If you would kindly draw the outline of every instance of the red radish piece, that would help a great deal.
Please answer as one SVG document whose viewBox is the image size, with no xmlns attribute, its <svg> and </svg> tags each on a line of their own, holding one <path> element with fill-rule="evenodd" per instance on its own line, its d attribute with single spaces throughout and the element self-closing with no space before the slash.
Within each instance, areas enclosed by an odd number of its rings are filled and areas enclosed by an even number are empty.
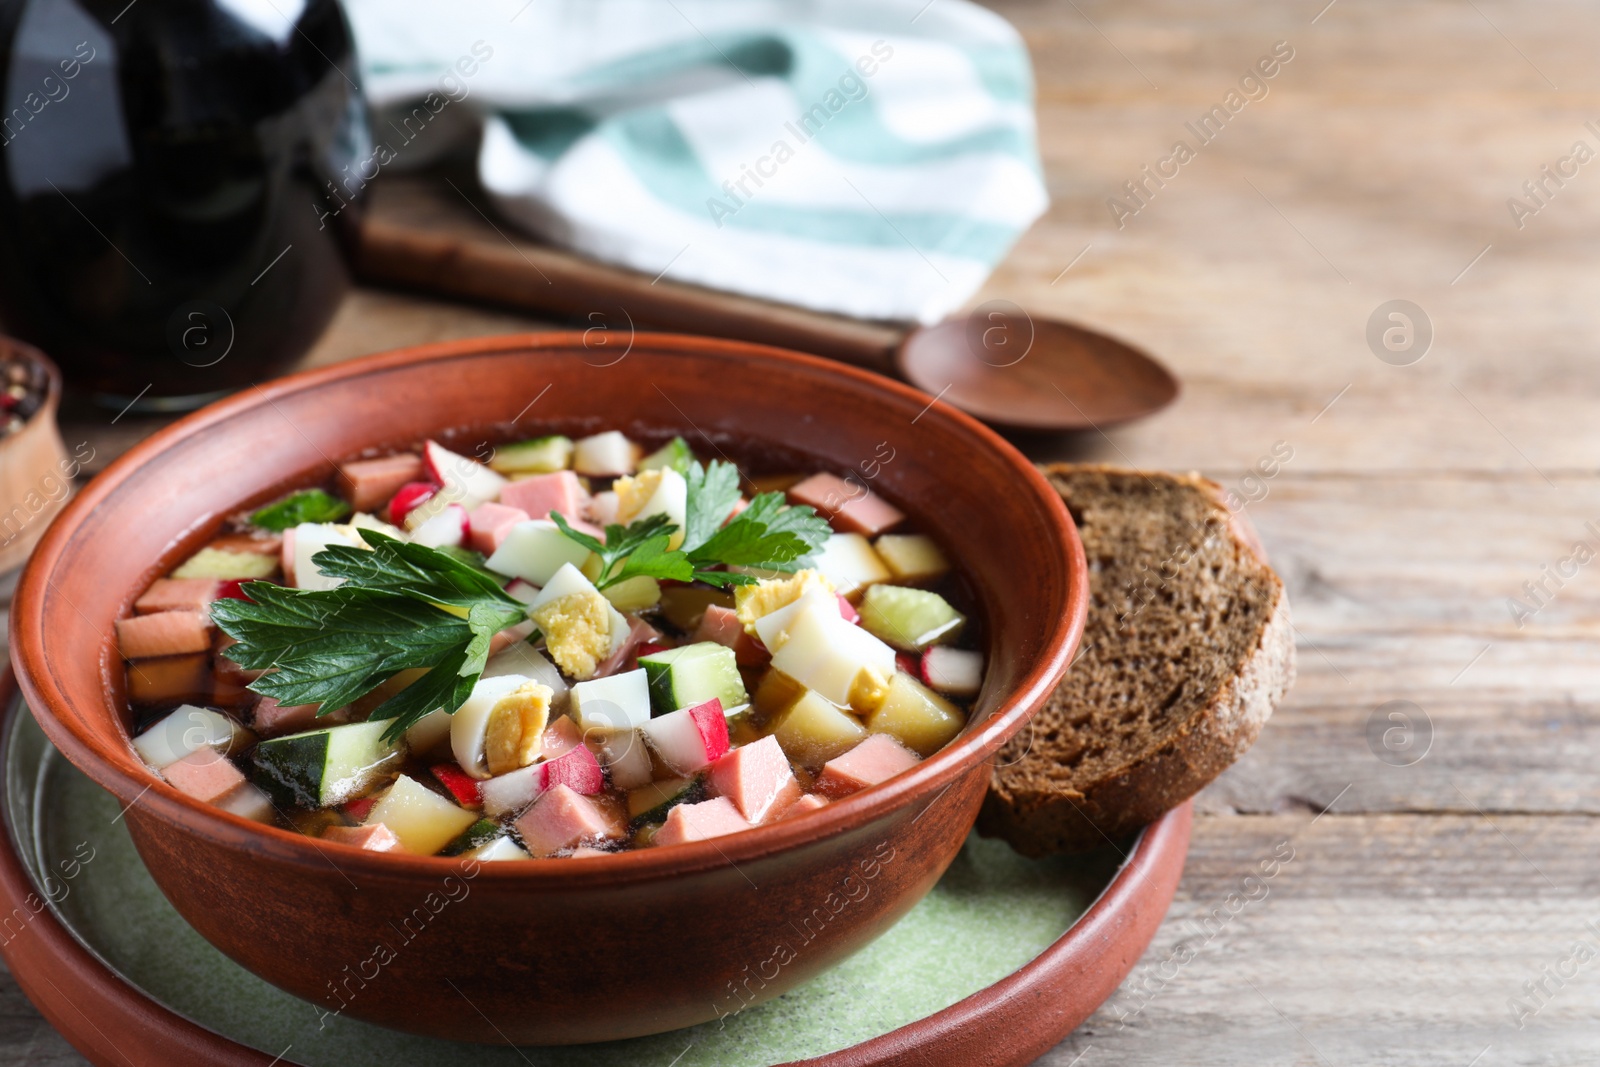
<svg viewBox="0 0 1600 1067">
<path fill-rule="evenodd" d="M 579 744 L 556 758 L 537 765 L 541 771 L 541 784 L 545 792 L 562 784 L 580 795 L 597 795 L 605 790 L 605 782 L 602 770 L 594 755 L 586 746 Z"/>
<path fill-rule="evenodd" d="M 352 827 L 340 826 L 331 826 L 322 833 L 322 839 L 354 846 L 366 850 L 382 852 L 395 851 L 400 848 L 400 839 L 382 822 L 372 824 Z"/>
<path fill-rule="evenodd" d="M 412 541 L 430 548 L 461 547 L 466 540 L 469 527 L 469 513 L 462 505 L 451 503 L 441 511 L 422 522 L 412 533 Z"/>
<path fill-rule="evenodd" d="M 215 599 L 235 599 L 249 601 L 252 599 L 244 592 L 243 587 L 249 579 L 233 579 L 220 582 Z"/>
<path fill-rule="evenodd" d="M 856 624 L 860 623 L 860 616 L 858 612 L 845 596 L 841 594 L 836 594 L 839 606 L 841 616 L 849 623 Z"/>
<path fill-rule="evenodd" d="M 982 687 L 984 659 L 982 654 L 975 651 L 955 649 L 934 645 L 923 652 L 919 672 L 922 681 L 937 692 L 955 696 L 975 696 Z"/>
<path fill-rule="evenodd" d="M 210 616 L 203 611 L 167 611 L 115 621 L 120 653 L 125 659 L 137 659 L 206 651 L 210 650 L 212 638 Z"/>
<path fill-rule="evenodd" d="M 635 650 L 636 656 L 641 657 L 654 654 L 658 652 L 665 651 L 672 647 L 663 641 L 651 640 L 640 644 Z"/>
<path fill-rule="evenodd" d="M 824 796 L 837 799 L 876 785 L 916 765 L 921 759 L 888 734 L 873 734 L 842 755 L 827 762 L 815 785 L 816 792 Z"/>
<path fill-rule="evenodd" d="M 563 784 L 557 786 L 545 794 L 516 820 L 515 825 L 530 853 L 536 856 L 547 856 L 584 843 L 622 836 L 624 825 L 615 812 Z"/>
<path fill-rule="evenodd" d="M 759 640 L 745 632 L 743 625 L 733 609 L 720 605 L 709 605 L 703 615 L 699 626 L 692 640 L 696 642 L 711 641 L 734 649 L 736 663 L 741 666 L 761 665 L 769 658 L 769 654 Z"/>
<path fill-rule="evenodd" d="M 359 512 L 373 512 L 389 499 L 406 483 L 420 480 L 423 476 L 422 458 L 410 452 L 395 455 L 354 461 L 342 464 L 338 468 L 340 487 L 353 508 Z"/>
<path fill-rule="evenodd" d="M 341 812 L 347 817 L 355 820 L 364 823 L 379 798 L 374 795 L 351 800 L 342 807 Z"/>
<path fill-rule="evenodd" d="M 726 718 L 719 698 L 714 698 L 701 704 L 650 719 L 639 727 L 651 746 L 668 766 L 681 775 L 693 774 L 723 756 L 730 749 Z"/>
<path fill-rule="evenodd" d="M 161 774 L 179 791 L 198 800 L 211 803 L 245 782 L 244 776 L 225 755 L 210 746 L 200 748 L 162 769 Z"/>
<path fill-rule="evenodd" d="M 431 774 L 452 796 L 462 807 L 475 808 L 481 806 L 482 801 L 477 781 L 464 773 L 455 764 L 445 763 L 434 764 L 430 769 Z"/>
<path fill-rule="evenodd" d="M 148 590 L 135 601 L 134 608 L 139 615 L 176 610 L 203 611 L 208 609 L 211 602 L 219 596 L 220 583 L 214 579 L 179 579 L 161 578 L 152 583 Z"/>
<path fill-rule="evenodd" d="M 486 555 L 492 555 L 502 542 L 513 525 L 529 520 L 530 516 L 521 509 L 491 502 L 480 505 L 471 511 L 469 518 L 469 539 L 472 549 Z"/>
<path fill-rule="evenodd" d="M 680 804 L 672 808 L 663 825 L 653 839 L 653 845 L 669 845 L 709 839 L 750 828 L 750 823 L 744 819 L 735 805 L 724 796 L 693 804 Z"/>
<path fill-rule="evenodd" d="M 730 799 L 745 819 L 754 825 L 775 818 L 800 798 L 801 792 L 787 757 L 775 736 L 769 735 L 755 742 L 728 752 L 710 766 L 710 784 L 713 794 Z"/>
<path fill-rule="evenodd" d="M 877 496 L 859 482 L 851 482 L 831 474 L 817 473 L 790 488 L 787 495 L 791 503 L 809 505 L 825 516 L 838 531 L 859 533 L 872 537 L 902 522 L 906 518 L 903 513 Z"/>
<path fill-rule="evenodd" d="M 922 680 L 921 665 L 918 659 L 912 654 L 898 651 L 895 658 L 899 670 Z"/>
<path fill-rule="evenodd" d="M 403 525 L 407 515 L 432 497 L 438 491 L 438 487 L 429 482 L 409 482 L 396 491 L 388 506 L 388 520 L 395 525 Z M 286 553 L 290 551 L 286 544 Z"/>
<path fill-rule="evenodd" d="M 469 510 L 497 498 L 508 483 L 506 479 L 486 466 L 442 447 L 436 441 L 430 440 L 424 444 L 423 462 L 429 476 L 441 486 L 451 502 L 461 504 Z"/>
</svg>

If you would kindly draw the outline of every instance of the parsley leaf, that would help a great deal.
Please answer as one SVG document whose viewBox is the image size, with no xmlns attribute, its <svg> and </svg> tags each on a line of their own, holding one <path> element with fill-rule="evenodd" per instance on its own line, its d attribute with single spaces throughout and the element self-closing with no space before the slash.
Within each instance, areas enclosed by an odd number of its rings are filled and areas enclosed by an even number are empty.
<svg viewBox="0 0 1600 1067">
<path fill-rule="evenodd" d="M 384 736 L 393 739 L 437 707 L 453 711 L 468 697 L 487 660 L 492 636 L 527 619 L 525 606 L 504 592 L 494 577 L 449 554 L 364 529 L 360 533 L 371 549 L 335 545 L 317 553 L 311 561 L 326 575 L 343 579 L 343 584 L 328 590 L 297 590 L 258 581 L 244 587 L 250 600 L 217 601 L 211 613 L 219 628 L 237 641 L 226 654 L 243 668 L 268 671 L 249 688 L 287 704 L 320 704 L 319 714 L 339 708 L 367 694 L 402 670 L 424 668 L 429 672 L 379 705 L 370 718 L 396 720 Z"/>
<path fill-rule="evenodd" d="M 731 463 L 712 461 L 707 467 L 694 462 L 684 475 L 688 490 L 684 541 L 680 548 L 687 553 L 692 553 L 716 535 L 739 498 L 739 477 L 737 469 Z"/>
<path fill-rule="evenodd" d="M 553 511 L 549 515 L 564 534 L 599 557 L 601 566 L 598 578 L 593 583 L 597 589 L 603 589 L 634 577 L 647 576 L 660 579 L 691 580 L 693 568 L 682 552 L 668 550 L 672 533 L 678 528 L 664 515 L 656 515 L 625 527 L 615 524 L 606 526 L 604 543 L 571 527 L 562 515 Z"/>
<path fill-rule="evenodd" d="M 280 532 L 302 523 L 318 523 L 335 522 L 351 514 L 351 505 L 319 489 L 309 489 L 295 492 L 256 511 L 251 517 L 252 524 L 271 531 Z"/>
</svg>

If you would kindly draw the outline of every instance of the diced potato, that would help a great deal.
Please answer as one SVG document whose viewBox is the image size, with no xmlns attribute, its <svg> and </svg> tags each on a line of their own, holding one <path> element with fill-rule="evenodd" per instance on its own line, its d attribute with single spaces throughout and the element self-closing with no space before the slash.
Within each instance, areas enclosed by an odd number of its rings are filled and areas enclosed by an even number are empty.
<svg viewBox="0 0 1600 1067">
<path fill-rule="evenodd" d="M 928 581 L 941 576 L 950 570 L 950 564 L 936 542 L 924 535 L 905 535 L 887 534 L 879 537 L 873 546 L 878 555 L 887 566 L 895 580 L 903 582 L 917 582 Z"/>
<path fill-rule="evenodd" d="M 867 735 L 867 731 L 856 718 L 814 692 L 807 691 L 785 714 L 772 732 L 790 759 L 806 768 L 815 769 L 851 748 Z"/>
<path fill-rule="evenodd" d="M 456 838 L 478 819 L 476 814 L 461 808 L 403 774 L 372 809 L 365 822 L 369 825 L 383 823 L 398 837 L 404 851 L 420 855 L 433 855 Z"/>
<path fill-rule="evenodd" d="M 924 757 L 940 749 L 958 734 L 965 724 L 965 717 L 959 709 L 904 672 L 897 672 L 889 683 L 887 695 L 879 706 L 866 720 L 867 729 L 873 733 L 885 733 L 894 737 L 911 750 Z"/>
<path fill-rule="evenodd" d="M 891 574 L 866 537 L 858 533 L 832 534 L 814 557 L 816 568 L 829 579 L 837 592 L 852 598 L 868 586 L 891 579 Z"/>
<path fill-rule="evenodd" d="M 250 552 L 234 552 L 208 547 L 202 549 L 183 563 L 172 573 L 172 577 L 178 579 L 210 579 L 223 580 L 264 579 L 275 573 L 279 567 L 276 557 Z"/>
<path fill-rule="evenodd" d="M 817 570 L 805 569 L 788 576 L 760 580 L 756 584 L 736 587 L 734 595 L 737 614 L 747 633 L 754 637 L 757 633 L 755 623 L 763 617 L 796 602 L 810 592 L 819 592 L 831 595 L 834 591 L 834 585 Z"/>
<path fill-rule="evenodd" d="M 656 579 L 646 575 L 639 575 L 608 587 L 601 592 L 619 612 L 636 612 L 651 608 L 661 600 L 662 590 Z"/>
<path fill-rule="evenodd" d="M 779 670 L 768 668 L 752 696 L 752 705 L 755 712 L 763 721 L 775 722 L 808 692 L 804 686 Z"/>
</svg>

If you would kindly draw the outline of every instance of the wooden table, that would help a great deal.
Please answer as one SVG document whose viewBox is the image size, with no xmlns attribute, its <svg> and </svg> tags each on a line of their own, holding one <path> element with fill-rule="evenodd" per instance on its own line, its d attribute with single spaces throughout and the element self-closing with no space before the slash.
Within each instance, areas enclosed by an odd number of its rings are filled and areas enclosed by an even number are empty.
<svg viewBox="0 0 1600 1067">
<path fill-rule="evenodd" d="M 1600 162 L 1584 167 L 1518 227 L 1506 202 L 1581 140 L 1600 149 L 1600 77 L 1591 70 L 1600 32 L 1594 5 L 1487 0 L 1232 2 L 1006 2 L 998 7 L 1024 31 L 1035 54 L 1051 212 L 1020 243 L 983 293 L 1122 335 L 1159 353 L 1185 380 L 1181 403 L 1149 423 L 1071 441 L 1026 442 L 1033 455 L 1199 470 L 1232 487 L 1276 447 L 1294 453 L 1248 507 L 1290 588 L 1299 638 L 1300 681 L 1253 751 L 1201 797 L 1187 873 L 1161 934 L 1120 993 L 1043 1062 L 1052 1065 L 1573 1065 L 1600 1062 L 1600 962 L 1569 964 L 1577 940 L 1600 945 L 1600 754 L 1600 566 L 1547 581 L 1542 607 L 1518 625 L 1508 602 L 1561 566 L 1580 539 L 1600 549 L 1599 273 Z M 365 290 L 354 294 L 308 361 L 318 364 L 402 344 L 528 328 L 530 319 Z M 1159 159 L 1280 40 L 1294 52 L 1268 87 L 1118 228 L 1106 200 Z M 0 982 L 0 1062 L 80 1062 L 9 983 Z M 1434 336 L 1424 359 L 1401 367 L 1418 349 L 1377 357 L 1365 338 L 1373 311 L 1398 298 L 1424 308 Z M 68 425 L 107 456 L 151 427 L 131 419 Z M 1417 733 L 1385 733 L 1392 701 L 1405 701 Z M 1294 856 L 1270 882 L 1245 882 L 1275 850 Z M 403 214 L 427 198 L 391 185 L 384 208 Z"/>
</svg>

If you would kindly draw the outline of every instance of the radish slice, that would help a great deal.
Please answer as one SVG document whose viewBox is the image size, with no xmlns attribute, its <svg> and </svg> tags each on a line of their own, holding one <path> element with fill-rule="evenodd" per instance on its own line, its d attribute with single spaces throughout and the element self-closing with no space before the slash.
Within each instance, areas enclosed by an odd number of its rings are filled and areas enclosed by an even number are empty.
<svg viewBox="0 0 1600 1067">
<path fill-rule="evenodd" d="M 729 737 L 720 699 L 714 698 L 701 704 L 651 719 L 639 728 L 663 761 L 676 772 L 683 775 L 693 774 L 718 759 L 729 750 Z"/>
<path fill-rule="evenodd" d="M 477 807 L 482 803 L 477 782 L 454 765 L 447 763 L 441 763 L 431 767 L 430 771 L 436 780 L 449 791 L 458 803 L 465 807 Z"/>
<path fill-rule="evenodd" d="M 419 506 L 434 496 L 438 489 L 435 484 L 424 482 L 412 482 L 401 487 L 390 501 L 388 507 L 389 521 L 402 526 L 411 512 Z"/>
<path fill-rule="evenodd" d="M 923 653 L 920 674 L 922 679 L 930 688 L 945 694 L 957 696 L 974 696 L 979 692 L 983 679 L 984 658 L 980 652 L 955 649 L 942 646 L 932 646 Z"/>
<path fill-rule="evenodd" d="M 430 548 L 459 547 L 466 541 L 469 528 L 468 512 L 461 504 L 449 504 L 442 511 L 423 522 L 413 531 L 412 541 Z"/>
<path fill-rule="evenodd" d="M 453 503 L 459 503 L 470 510 L 497 498 L 508 480 L 484 465 L 444 448 L 430 439 L 424 444 L 423 459 L 425 468 Z"/>
</svg>

